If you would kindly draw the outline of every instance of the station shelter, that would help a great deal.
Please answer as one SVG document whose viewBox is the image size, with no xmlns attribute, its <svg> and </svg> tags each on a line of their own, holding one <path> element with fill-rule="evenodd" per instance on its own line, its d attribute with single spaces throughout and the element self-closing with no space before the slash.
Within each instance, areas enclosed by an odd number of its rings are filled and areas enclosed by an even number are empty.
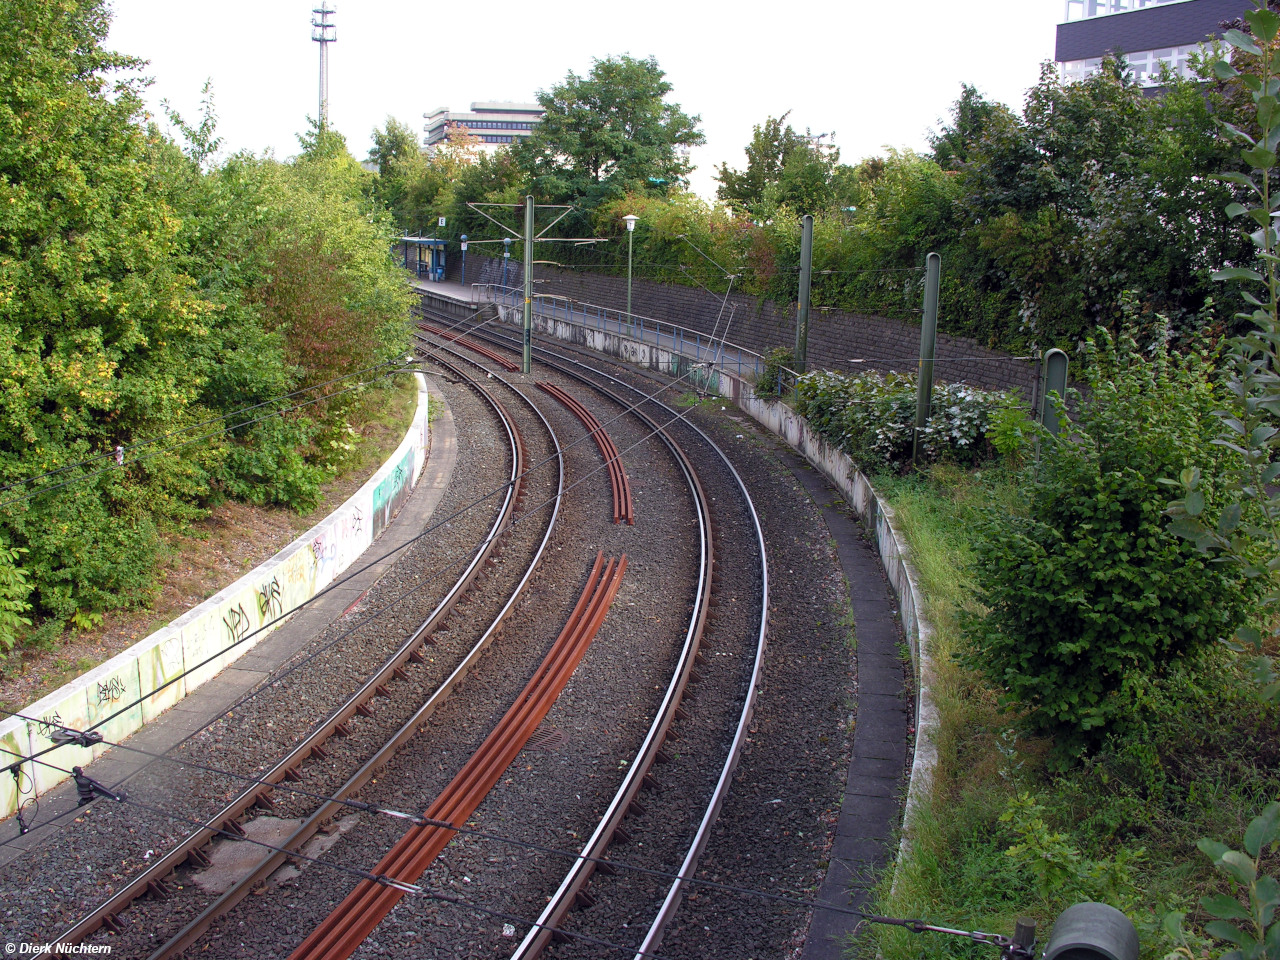
<svg viewBox="0 0 1280 960">
<path fill-rule="evenodd" d="M 399 240 L 405 269 L 411 269 L 420 277 L 439 282 L 444 280 L 446 265 L 446 241 L 432 237 L 404 236 Z"/>
</svg>

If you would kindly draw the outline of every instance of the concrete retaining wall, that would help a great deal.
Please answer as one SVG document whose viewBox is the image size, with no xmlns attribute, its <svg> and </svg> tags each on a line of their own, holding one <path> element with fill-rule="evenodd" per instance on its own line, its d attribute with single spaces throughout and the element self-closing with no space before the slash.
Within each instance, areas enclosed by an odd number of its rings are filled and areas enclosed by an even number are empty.
<svg viewBox="0 0 1280 960">
<path fill-rule="evenodd" d="M 0 767 L 51 746 L 50 736 L 62 726 L 77 731 L 94 728 L 109 742 L 120 741 L 169 708 L 249 650 L 292 610 L 332 583 L 375 540 L 410 493 L 425 463 L 429 442 L 426 381 L 418 374 L 417 412 L 408 431 L 392 457 L 341 507 L 263 564 L 158 631 L 65 686 L 19 711 L 31 720 L 11 716 L 0 722 Z M 0 770 L 0 819 L 14 813 L 18 803 L 45 792 L 68 777 L 70 767 L 85 764 L 109 748 L 104 743 L 88 748 L 64 746 L 40 758 L 48 763 L 23 762 L 18 779 Z"/>
</svg>

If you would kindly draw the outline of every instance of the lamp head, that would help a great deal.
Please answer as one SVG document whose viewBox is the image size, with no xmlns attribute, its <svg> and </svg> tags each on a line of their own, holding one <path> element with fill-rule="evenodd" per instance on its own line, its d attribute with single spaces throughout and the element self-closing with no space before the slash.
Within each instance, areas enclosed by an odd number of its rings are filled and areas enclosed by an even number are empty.
<svg viewBox="0 0 1280 960">
<path fill-rule="evenodd" d="M 639 218 L 637 215 L 625 215 L 623 218 L 626 223 L 628 232 L 633 232 L 635 228 L 635 225 Z"/>
</svg>

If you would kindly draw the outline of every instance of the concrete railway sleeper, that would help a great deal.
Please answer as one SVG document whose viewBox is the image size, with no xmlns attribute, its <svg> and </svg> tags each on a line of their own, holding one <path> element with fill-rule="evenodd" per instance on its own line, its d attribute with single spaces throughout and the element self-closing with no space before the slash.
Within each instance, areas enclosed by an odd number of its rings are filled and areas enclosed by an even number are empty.
<svg viewBox="0 0 1280 960">
<path fill-rule="evenodd" d="M 324 744 L 333 736 L 346 736 L 348 723 L 356 716 L 370 716 L 374 698 L 387 696 L 405 676 L 406 665 L 423 662 L 423 646 L 433 644 L 432 634 L 444 628 L 451 614 L 475 586 L 500 549 L 500 537 L 508 530 L 524 496 L 524 475 L 530 463 L 524 440 L 511 415 L 483 386 L 467 377 L 460 367 L 453 371 L 472 385 L 506 427 L 511 467 L 507 487 L 493 522 L 478 551 L 429 616 L 416 628 L 345 703 L 309 732 L 302 741 L 207 821 L 211 827 L 194 833 L 58 938 L 57 944 L 76 944 L 100 928 L 115 932 L 124 929 L 118 914 L 145 894 L 155 898 L 172 894 L 172 885 L 164 882 L 181 866 L 189 862 L 197 867 L 207 860 L 202 851 L 221 829 L 240 833 L 240 822 L 254 809 L 273 810 L 272 788 L 298 780 L 302 765 L 310 759 L 329 759 Z M 208 924 L 246 894 L 254 884 L 242 881 L 152 956 L 172 956 L 199 937 Z M 481 653 L 501 622 L 501 615 L 459 667 L 401 729 L 402 737 L 414 732 L 430 710 L 437 706 Z M 558 499 L 539 545 L 515 593 L 503 607 L 502 616 L 510 610 L 542 556 L 555 525 Z M 338 798 L 353 795 L 386 761 L 382 751 L 350 777 Z M 324 815 L 314 815 L 288 839 L 294 850 L 307 841 L 324 820 Z M 528 405 L 558 454 L 553 433 L 532 404 Z M 332 816 L 332 801 L 320 808 Z M 562 466 L 555 489 L 563 488 Z"/>
</svg>

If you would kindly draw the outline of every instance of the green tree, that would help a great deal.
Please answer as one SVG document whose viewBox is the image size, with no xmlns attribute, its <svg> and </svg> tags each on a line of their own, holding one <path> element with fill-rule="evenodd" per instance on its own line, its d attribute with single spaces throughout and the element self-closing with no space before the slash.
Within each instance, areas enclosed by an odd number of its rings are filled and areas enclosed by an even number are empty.
<svg viewBox="0 0 1280 960">
<path fill-rule="evenodd" d="M 752 139 L 745 149 L 747 164 L 743 170 L 736 170 L 723 163 L 718 167 L 715 179 L 719 182 L 716 198 L 743 212 L 751 212 L 763 202 L 767 187 L 781 182 L 788 157 L 793 151 L 806 149 L 809 145 L 805 137 L 797 133 L 786 121 L 790 114 L 788 110 L 778 118 L 768 117 L 763 125 L 754 125 Z"/>
<path fill-rule="evenodd" d="M 1230 143 L 1248 172 L 1225 170 L 1219 179 L 1240 188 L 1239 197 L 1224 210 L 1231 218 L 1248 217 L 1245 229 L 1253 250 L 1214 274 L 1214 279 L 1240 285 L 1246 311 L 1236 316 L 1250 327 L 1230 344 L 1228 385 L 1232 402 L 1219 411 L 1222 445 L 1240 454 L 1241 462 L 1230 478 L 1230 506 L 1219 521 L 1206 511 L 1204 487 L 1218 478 L 1209 463 L 1197 463 L 1179 476 L 1183 496 L 1170 504 L 1169 512 L 1176 517 L 1175 530 L 1220 560 L 1244 564 L 1250 576 L 1265 587 L 1264 605 L 1273 628 L 1270 638 L 1249 624 L 1223 640 L 1242 655 L 1264 698 L 1280 700 L 1280 674 L 1272 657 L 1279 634 L 1273 629 L 1280 593 L 1275 581 L 1280 570 L 1280 497 L 1274 490 L 1280 471 L 1277 453 L 1280 449 L 1280 355 L 1280 233 L 1275 226 L 1277 153 L 1280 149 L 1280 112 L 1275 91 L 1280 81 L 1280 16 L 1261 0 L 1254 0 L 1255 9 L 1245 14 L 1249 32 L 1234 27 L 1223 35 L 1232 57 L 1213 63 L 1214 74 L 1230 88 L 1230 99 L 1247 106 L 1236 124 L 1222 122 L 1223 140 Z"/>
<path fill-rule="evenodd" d="M 87 0 L 51 4 L 34 0 L 2 0 L 0 41 L 0 380 L 0 479 L 12 483 L 187 423 L 200 382 L 190 376 L 185 356 L 203 336 L 211 305 L 200 297 L 174 258 L 180 224 L 162 201 L 149 191 L 148 136 L 140 125 L 139 81 L 116 78 L 139 62 L 102 50 L 109 23 L 105 3 Z M 137 599 L 149 578 L 150 551 L 154 545 L 153 515 L 183 515 L 190 491 L 204 483 L 199 457 L 149 460 L 126 478 L 108 475 L 76 484 L 56 506 L 52 494 L 17 504 L 0 517 L 13 547 L 24 551 L 37 606 L 64 616 L 114 593 Z"/>
<path fill-rule="evenodd" d="M 961 95 L 951 109 L 951 121 L 938 132 L 930 135 L 929 140 L 935 162 L 944 168 L 958 168 L 970 160 L 972 147 L 982 139 L 990 123 L 998 116 L 1008 116 L 1010 112 L 1006 106 L 987 100 L 973 85 L 963 83 Z"/>
<path fill-rule="evenodd" d="M 422 154 L 418 134 L 409 126 L 388 115 L 385 128 L 375 128 L 371 135 L 374 143 L 369 152 L 369 160 L 377 164 L 379 176 L 385 176 L 391 172 L 394 163 L 417 158 Z"/>
<path fill-rule="evenodd" d="M 692 166 L 683 151 L 706 141 L 698 126 L 701 118 L 685 114 L 678 105 L 665 100 L 673 88 L 654 58 L 638 59 L 625 55 L 594 61 L 589 75 L 583 78 L 570 71 L 564 82 L 538 94 L 538 99 L 546 113 L 529 138 L 513 147 L 513 155 L 530 179 L 538 196 L 560 200 L 580 199 L 593 206 L 605 196 L 620 196 L 626 189 L 659 181 L 661 185 L 684 184 Z"/>
<path fill-rule="evenodd" d="M 747 167 L 737 171 L 722 163 L 717 170 L 717 198 L 757 219 L 768 219 L 778 207 L 786 206 L 793 212 L 815 214 L 830 207 L 838 198 L 839 151 L 834 148 L 824 148 L 809 134 L 800 135 L 786 122 L 790 111 L 777 118 L 769 117 L 764 124 L 754 126 L 752 141 L 746 146 Z"/>
</svg>

